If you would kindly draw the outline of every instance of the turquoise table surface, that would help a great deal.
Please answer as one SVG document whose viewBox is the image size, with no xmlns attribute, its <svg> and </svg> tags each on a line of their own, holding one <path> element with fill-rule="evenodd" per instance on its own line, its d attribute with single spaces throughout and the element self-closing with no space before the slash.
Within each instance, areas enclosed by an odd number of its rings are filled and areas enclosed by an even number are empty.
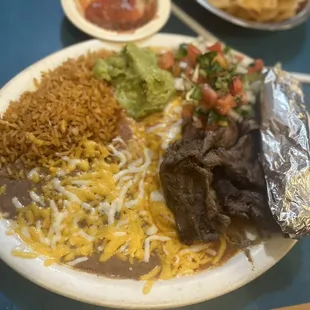
<svg viewBox="0 0 310 310">
<path fill-rule="evenodd" d="M 78 30 L 65 18 L 60 6 L 59 0 L 0 0 L 0 87 L 23 69 L 42 58 L 67 46 L 89 39 L 89 37 Z M 236 291 L 214 300 L 197 305 L 186 307 L 187 310 L 200 310 L 204 309 L 217 310 L 264 310 L 301 303 L 310 302 L 310 239 L 305 239 L 296 245 L 288 255 L 274 267 L 255 281 Z M 241 51 L 253 57 L 263 58 L 269 66 L 280 61 L 287 70 L 310 73 L 310 22 L 290 31 L 272 33 L 247 30 L 229 24 L 210 14 L 200 7 L 192 0 L 175 0 L 179 5 L 222 40 Z M 33 284 L 20 276 L 0 261 L 0 310 L 98 310 L 102 308 L 85 304 L 68 299 L 49 292 Z M 172 15 L 163 31 L 191 35 L 195 35 L 191 30 Z M 306 98 L 310 98 L 310 87 L 305 87 Z"/>
</svg>

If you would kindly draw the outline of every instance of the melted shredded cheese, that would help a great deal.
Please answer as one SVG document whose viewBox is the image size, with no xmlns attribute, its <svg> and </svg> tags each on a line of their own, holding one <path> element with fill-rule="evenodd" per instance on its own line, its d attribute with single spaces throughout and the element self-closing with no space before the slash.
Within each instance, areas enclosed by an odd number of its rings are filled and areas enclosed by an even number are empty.
<svg viewBox="0 0 310 310">
<path fill-rule="evenodd" d="M 105 147 L 92 141 L 83 141 L 84 153 L 90 155 L 88 160 L 65 157 L 51 165 L 53 176 L 40 196 L 31 190 L 29 194 L 34 203 L 24 207 L 15 196 L 12 202 L 18 210 L 17 225 L 14 229 L 34 252 L 48 257 L 45 265 L 64 262 L 72 266 L 87 260 L 95 253 L 100 253 L 100 261 L 105 262 L 114 255 L 130 262 L 139 261 L 149 262 L 154 253 L 162 263 L 142 278 L 146 283 L 144 292 L 148 292 L 156 279 L 166 279 L 194 273 L 207 263 L 218 264 L 226 248 L 225 238 L 214 244 L 187 246 L 181 243 L 178 237 L 175 221 L 173 215 L 166 205 L 159 178 L 158 171 L 166 148 L 179 137 L 181 130 L 180 114 L 182 110 L 182 100 L 176 100 L 167 106 L 163 113 L 152 115 L 133 127 L 133 138 L 125 143 L 120 137 L 115 138 L 109 146 Z M 38 174 L 38 168 L 29 173 L 28 178 Z"/>
</svg>

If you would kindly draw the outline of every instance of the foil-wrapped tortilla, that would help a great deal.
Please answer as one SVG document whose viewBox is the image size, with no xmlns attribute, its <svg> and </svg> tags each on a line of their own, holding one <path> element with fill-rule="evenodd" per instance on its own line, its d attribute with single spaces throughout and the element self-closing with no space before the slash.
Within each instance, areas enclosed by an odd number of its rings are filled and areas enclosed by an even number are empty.
<svg viewBox="0 0 310 310">
<path fill-rule="evenodd" d="M 269 205 L 274 217 L 280 226 L 284 234 L 292 238 L 298 238 L 310 234 L 310 163 L 309 130 L 309 120 L 304 101 L 304 97 L 299 82 L 287 73 L 277 68 L 273 68 L 265 71 L 263 97 L 261 108 L 261 135 L 262 147 L 261 160 L 265 175 L 267 187 Z"/>
</svg>

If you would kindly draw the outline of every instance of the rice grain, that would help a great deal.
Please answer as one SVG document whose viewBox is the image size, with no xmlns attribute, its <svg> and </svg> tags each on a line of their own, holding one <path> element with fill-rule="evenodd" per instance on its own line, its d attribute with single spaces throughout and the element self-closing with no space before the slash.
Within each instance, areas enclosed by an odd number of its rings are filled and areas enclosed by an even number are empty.
<svg viewBox="0 0 310 310">
<path fill-rule="evenodd" d="M 97 58 L 109 55 L 106 51 L 90 52 L 76 59 L 69 59 L 53 71 L 43 72 L 41 81 L 33 80 L 37 88 L 34 92 L 25 91 L 17 101 L 12 101 L 0 121 L 0 160 L 2 164 L 11 164 L 19 160 L 26 166 L 33 167 L 39 164 L 46 165 L 49 160 L 59 159 L 58 154 L 70 156 L 81 143 L 86 140 L 92 140 L 98 143 L 105 144 L 117 135 L 118 129 L 118 121 L 120 114 L 120 109 L 115 99 L 111 87 L 104 82 L 96 79 L 92 73 L 92 68 Z"/>
</svg>

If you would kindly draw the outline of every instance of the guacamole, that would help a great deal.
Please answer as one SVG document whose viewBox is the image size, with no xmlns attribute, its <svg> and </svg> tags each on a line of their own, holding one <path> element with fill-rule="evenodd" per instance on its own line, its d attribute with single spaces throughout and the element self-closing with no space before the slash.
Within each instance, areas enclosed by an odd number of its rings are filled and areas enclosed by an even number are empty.
<svg viewBox="0 0 310 310">
<path fill-rule="evenodd" d="M 125 108 L 131 117 L 138 119 L 157 111 L 161 111 L 169 101 L 174 93 L 174 79 L 170 72 L 160 69 L 157 64 L 157 57 L 155 53 L 147 49 L 140 48 L 134 44 L 127 44 L 119 54 L 105 59 L 99 59 L 94 66 L 93 71 L 96 77 L 112 83 L 115 88 L 115 92 L 116 98 L 120 105 Z"/>
</svg>

